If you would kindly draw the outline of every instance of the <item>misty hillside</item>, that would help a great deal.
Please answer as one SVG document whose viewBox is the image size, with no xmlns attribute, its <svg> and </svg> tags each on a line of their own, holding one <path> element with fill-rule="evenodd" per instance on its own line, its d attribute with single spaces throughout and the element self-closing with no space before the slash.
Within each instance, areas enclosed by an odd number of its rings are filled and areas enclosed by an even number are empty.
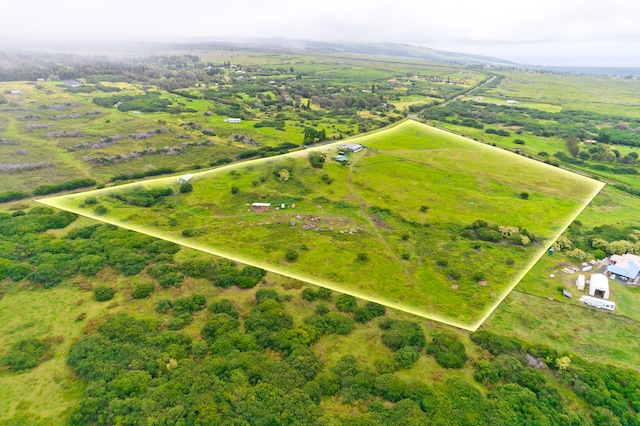
<svg viewBox="0 0 640 426">
<path fill-rule="evenodd" d="M 439 50 L 406 44 L 388 43 L 326 42 L 274 39 L 234 38 L 233 40 L 215 41 L 210 41 L 203 39 L 190 39 L 183 42 L 191 47 L 195 45 L 213 48 L 262 49 L 285 50 L 300 50 L 308 52 L 318 51 L 325 53 L 353 53 L 373 55 L 380 55 L 411 58 L 439 62 L 455 63 L 473 65 L 481 65 L 517 67 L 518 64 L 498 58 Z"/>
</svg>

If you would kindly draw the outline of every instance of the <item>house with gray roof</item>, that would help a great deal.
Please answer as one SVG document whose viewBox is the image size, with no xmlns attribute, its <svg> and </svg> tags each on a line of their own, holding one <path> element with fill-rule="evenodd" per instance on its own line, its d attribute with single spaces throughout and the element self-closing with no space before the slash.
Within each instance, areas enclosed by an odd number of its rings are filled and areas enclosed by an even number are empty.
<svg viewBox="0 0 640 426">
<path fill-rule="evenodd" d="M 640 256 L 628 253 L 621 255 L 612 255 L 610 258 L 610 263 L 607 267 L 607 272 L 620 278 L 625 278 L 630 281 L 637 283 L 640 276 Z"/>
</svg>

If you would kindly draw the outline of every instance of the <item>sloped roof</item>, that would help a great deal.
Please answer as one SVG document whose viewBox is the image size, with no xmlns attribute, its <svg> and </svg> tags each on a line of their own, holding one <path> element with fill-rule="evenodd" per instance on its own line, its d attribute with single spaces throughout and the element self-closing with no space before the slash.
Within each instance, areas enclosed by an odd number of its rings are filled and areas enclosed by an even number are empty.
<svg viewBox="0 0 640 426">
<path fill-rule="evenodd" d="M 622 255 L 612 255 L 610 259 L 616 263 L 607 267 L 607 271 L 613 274 L 633 279 L 637 277 L 640 272 L 640 257 L 632 254 L 626 254 Z"/>
<path fill-rule="evenodd" d="M 343 146 L 344 149 L 347 149 L 355 152 L 360 150 L 363 149 L 363 146 L 359 144 L 348 144 Z"/>
<path fill-rule="evenodd" d="M 607 271 L 613 274 L 633 279 L 637 277 L 640 272 L 640 266 L 633 261 L 629 261 L 626 268 L 622 267 L 618 265 L 610 265 L 607 267 Z"/>
</svg>

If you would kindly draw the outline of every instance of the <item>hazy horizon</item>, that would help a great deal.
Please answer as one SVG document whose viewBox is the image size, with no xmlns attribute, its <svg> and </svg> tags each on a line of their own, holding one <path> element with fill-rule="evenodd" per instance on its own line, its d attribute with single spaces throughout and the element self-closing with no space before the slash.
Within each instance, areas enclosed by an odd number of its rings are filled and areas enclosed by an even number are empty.
<svg viewBox="0 0 640 426">
<path fill-rule="evenodd" d="M 396 7 L 380 0 L 339 2 L 335 0 L 327 0 L 313 5 L 286 0 L 263 1 L 249 0 L 234 3 L 187 0 L 177 3 L 167 0 L 158 0 L 152 4 L 135 0 L 112 0 L 108 6 L 88 3 L 77 0 L 60 0 L 54 3 L 40 0 L 26 0 L 3 5 L 5 20 L 0 28 L 0 47 L 18 48 L 22 45 L 47 46 L 57 43 L 73 47 L 75 43 L 96 42 L 107 43 L 167 41 L 194 37 L 215 39 L 244 38 L 271 38 L 328 42 L 381 42 L 409 44 L 441 50 L 493 57 L 525 65 L 603 67 L 640 67 L 640 1 L 618 0 L 589 2 L 541 0 L 508 8 L 500 0 L 490 0 L 480 3 L 457 0 L 438 4 L 427 4 L 414 0 L 410 0 Z"/>
</svg>

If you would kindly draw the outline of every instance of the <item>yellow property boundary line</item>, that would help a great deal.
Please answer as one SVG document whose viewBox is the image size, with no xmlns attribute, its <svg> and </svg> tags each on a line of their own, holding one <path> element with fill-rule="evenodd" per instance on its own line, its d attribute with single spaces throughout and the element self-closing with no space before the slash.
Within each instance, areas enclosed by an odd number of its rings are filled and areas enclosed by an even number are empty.
<svg viewBox="0 0 640 426">
<path fill-rule="evenodd" d="M 165 234 L 146 227 L 129 224 L 120 220 L 112 219 L 94 214 L 89 210 L 69 205 L 70 202 L 91 195 L 103 194 L 112 190 L 147 184 L 175 183 L 176 175 L 135 182 L 112 187 L 35 200 L 36 202 L 67 211 L 101 222 L 110 224 L 177 244 L 186 247 L 241 263 L 258 267 L 273 273 L 353 296 L 365 300 L 377 303 L 424 318 L 469 331 L 476 331 L 505 299 L 523 278 L 547 251 L 547 247 L 541 247 L 527 266 L 513 279 L 513 283 L 503 291 L 480 319 L 470 324 L 457 321 L 392 302 L 386 301 L 339 286 L 331 282 L 322 280 L 275 266 L 262 263 L 253 259 L 245 258 L 223 250 L 218 250 L 206 245 L 189 241 L 185 238 L 170 237 Z M 490 150 L 497 150 L 507 156 L 513 155 L 521 159 L 534 162 L 539 166 L 546 166 L 558 172 L 593 181 L 594 189 L 589 197 L 565 223 L 551 241 L 555 241 L 571 224 L 606 184 L 587 177 L 521 156 L 447 131 L 414 121 L 403 120 L 383 129 L 348 139 L 352 143 L 358 140 L 363 141 L 380 132 L 407 123 L 423 126 L 438 132 L 473 142 Z M 310 151 L 323 150 L 345 144 L 345 139 L 330 144 L 322 145 L 277 156 L 257 159 L 233 164 L 205 171 L 193 173 L 195 179 L 230 171 L 237 168 L 260 164 L 287 157 L 299 157 Z"/>
</svg>

